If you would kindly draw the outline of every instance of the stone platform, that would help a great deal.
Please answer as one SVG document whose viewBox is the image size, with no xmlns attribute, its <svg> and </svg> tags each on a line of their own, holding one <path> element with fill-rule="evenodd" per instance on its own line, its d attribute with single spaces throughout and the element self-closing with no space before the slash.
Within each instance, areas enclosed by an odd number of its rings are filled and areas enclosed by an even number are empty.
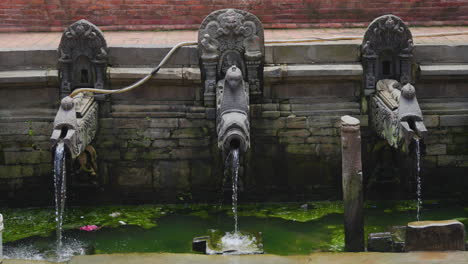
<svg viewBox="0 0 468 264">
<path fill-rule="evenodd" d="M 240 256 L 213 256 L 189 254 L 121 254 L 103 255 L 81 256 L 75 257 L 68 263 L 73 264 L 120 264 L 135 263 L 144 264 L 148 263 L 157 264 L 169 263 L 174 264 L 258 264 L 262 263 L 279 264 L 363 264 L 415 264 L 419 263 L 424 264 L 467 264 L 468 252 L 414 252 L 412 253 L 318 253 L 301 256 L 254 255 Z M 50 262 L 38 261 L 32 261 L 4 260 L 3 264 L 46 264 Z"/>
<path fill-rule="evenodd" d="M 142 45 L 173 45 L 183 41 L 196 41 L 197 37 L 197 30 L 175 30 L 171 31 L 105 31 L 104 33 L 109 46 Z M 33 48 L 37 49 L 50 48 L 57 48 L 59 44 L 62 32 L 32 32 L 28 33 L 0 33 L 0 49 L 20 49 Z M 339 29 L 333 28 L 316 28 L 312 29 L 269 29 L 265 30 L 265 40 L 282 39 L 324 38 L 348 36 L 363 36 L 366 28 L 343 28 Z M 415 44 L 464 44 L 468 43 L 468 35 L 441 36 L 435 37 L 417 37 L 417 35 L 422 34 L 444 33 L 453 32 L 468 31 L 468 27 L 457 26 L 459 27 L 409 27 L 414 36 Z M 345 42 L 361 44 L 361 40 L 349 40 Z"/>
</svg>

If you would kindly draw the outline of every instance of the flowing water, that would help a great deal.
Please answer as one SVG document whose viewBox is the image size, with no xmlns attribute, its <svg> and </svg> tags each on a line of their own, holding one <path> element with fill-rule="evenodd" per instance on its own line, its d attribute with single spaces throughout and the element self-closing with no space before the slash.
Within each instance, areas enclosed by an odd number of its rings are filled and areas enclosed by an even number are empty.
<svg viewBox="0 0 468 264">
<path fill-rule="evenodd" d="M 59 260 L 63 248 L 62 241 L 62 230 L 63 216 L 65 204 L 66 196 L 66 156 L 64 144 L 63 142 L 59 142 L 56 147 L 55 151 L 54 164 L 54 176 L 55 198 L 55 209 L 56 231 L 56 245 L 57 243 L 56 253 Z"/>
<path fill-rule="evenodd" d="M 420 173 L 420 144 L 419 139 L 415 139 L 416 151 L 416 170 L 417 190 L 417 221 L 420 221 L 420 213 L 422 206 L 422 189 Z"/>
<path fill-rule="evenodd" d="M 239 158 L 239 149 L 233 149 L 232 151 L 231 149 L 232 157 L 232 205 L 232 209 L 234 217 L 234 233 L 238 233 L 239 232 L 238 225 L 237 202 L 238 198 L 238 188 Z"/>
<path fill-rule="evenodd" d="M 225 254 L 254 254 L 262 251 L 258 246 L 258 244 L 255 238 L 246 234 L 244 234 L 239 231 L 238 216 L 238 187 L 239 177 L 240 157 L 240 153 L 238 148 L 233 148 L 230 152 L 226 161 L 226 170 L 231 169 L 232 185 L 232 209 L 234 221 L 234 230 L 231 232 L 226 232 L 219 242 L 218 249 Z M 229 161 L 231 162 L 229 165 Z"/>
</svg>

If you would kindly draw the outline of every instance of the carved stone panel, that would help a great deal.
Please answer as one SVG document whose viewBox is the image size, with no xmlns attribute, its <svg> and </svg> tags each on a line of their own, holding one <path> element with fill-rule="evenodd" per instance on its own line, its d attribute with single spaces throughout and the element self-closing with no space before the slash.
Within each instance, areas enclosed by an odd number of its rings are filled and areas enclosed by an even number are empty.
<svg viewBox="0 0 468 264">
<path fill-rule="evenodd" d="M 63 140 L 69 151 L 72 159 L 77 158 L 91 142 L 94 138 L 98 123 L 98 104 L 91 95 L 83 94 L 74 98 L 67 96 L 63 98 L 61 104 L 54 121 L 54 127 L 51 138 L 52 147 L 54 146 L 61 140 Z"/>
<path fill-rule="evenodd" d="M 413 49 L 413 45 L 412 34 L 406 25 L 399 17 L 392 15 L 384 15 L 374 20 L 369 26 L 365 34 L 361 47 L 362 61 L 364 68 L 364 78 L 365 94 L 368 95 L 375 90 L 377 82 L 382 79 L 395 79 L 404 84 L 412 82 L 411 71 L 411 64 Z"/>
<path fill-rule="evenodd" d="M 225 77 L 226 72 L 231 66 L 235 66 L 241 70 L 245 81 L 249 84 L 250 94 L 253 97 L 261 95 L 262 88 L 264 48 L 264 36 L 262 24 L 256 16 L 248 12 L 235 9 L 224 9 L 213 12 L 205 18 L 200 27 L 198 38 L 198 48 L 204 88 L 204 95 L 205 105 L 215 106 L 215 90 L 217 82 Z"/>
<path fill-rule="evenodd" d="M 60 97 L 63 98 L 76 88 L 91 87 L 100 89 L 104 89 L 106 78 L 106 69 L 108 62 L 108 52 L 107 45 L 102 32 L 93 24 L 86 20 L 79 20 L 68 27 L 64 32 L 58 49 L 59 59 L 59 71 L 61 80 L 60 87 Z"/>
</svg>

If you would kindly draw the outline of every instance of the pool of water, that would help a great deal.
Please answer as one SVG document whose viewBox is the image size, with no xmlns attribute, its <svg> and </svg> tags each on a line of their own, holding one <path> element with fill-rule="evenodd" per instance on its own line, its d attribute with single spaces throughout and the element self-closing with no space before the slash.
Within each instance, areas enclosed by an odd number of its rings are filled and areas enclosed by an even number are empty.
<svg viewBox="0 0 468 264">
<path fill-rule="evenodd" d="M 103 227 L 96 231 L 82 231 L 75 228 L 64 231 L 66 254 L 65 258 L 75 254 L 97 253 L 163 252 L 174 253 L 196 253 L 191 251 L 191 242 L 194 237 L 206 235 L 209 229 L 217 229 L 227 232 L 233 231 L 235 221 L 227 208 L 218 210 L 209 207 L 209 210 L 198 207 L 193 209 L 174 210 L 155 220 L 156 226 L 148 228 L 128 224 L 116 217 L 116 221 L 121 221 L 119 227 Z M 319 208 L 312 205 L 306 206 L 299 204 L 282 204 L 270 205 L 247 205 L 239 208 L 239 230 L 262 233 L 265 253 L 283 255 L 307 254 L 322 251 L 342 251 L 344 246 L 343 216 L 341 207 L 324 210 L 318 214 Z M 369 232 L 381 232 L 393 225 L 404 225 L 408 222 L 415 220 L 416 214 L 415 208 L 407 205 L 372 203 L 368 203 L 366 209 L 365 224 L 366 237 Z M 7 243 L 4 247 L 4 255 L 8 258 L 53 259 L 56 237 L 52 234 L 44 237 L 35 236 Z M 461 206 L 434 203 L 425 205 L 421 215 L 423 220 L 438 220 L 458 218 L 466 222 L 468 210 Z M 67 225 L 67 217 L 64 224 Z"/>
</svg>

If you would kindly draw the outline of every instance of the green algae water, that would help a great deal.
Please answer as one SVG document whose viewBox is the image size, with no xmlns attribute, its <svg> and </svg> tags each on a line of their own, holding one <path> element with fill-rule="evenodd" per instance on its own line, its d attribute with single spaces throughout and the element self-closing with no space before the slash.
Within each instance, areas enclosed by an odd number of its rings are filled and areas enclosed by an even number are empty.
<svg viewBox="0 0 468 264">
<path fill-rule="evenodd" d="M 207 205 L 170 206 L 166 205 L 146 205 L 144 206 L 123 206 L 71 208 L 64 218 L 64 245 L 72 254 L 94 254 L 144 252 L 192 253 L 191 242 L 194 237 L 206 235 L 210 229 L 216 229 L 231 233 L 234 223 L 231 208 Z M 283 255 L 297 255 L 315 252 L 336 252 L 343 251 L 344 243 L 343 216 L 341 202 L 313 202 L 304 204 L 248 204 L 239 206 L 239 221 L 241 225 L 241 231 L 262 232 L 265 253 Z M 55 243 L 53 221 L 49 227 L 48 219 L 49 211 L 53 220 L 53 209 L 5 209 L 5 240 L 9 241 L 5 246 L 5 258 L 48 259 L 48 253 Z M 412 201 L 382 203 L 368 202 L 366 208 L 365 226 L 366 236 L 370 233 L 386 231 L 390 226 L 403 225 L 415 219 L 416 204 Z M 468 225 L 468 209 L 461 206 L 429 201 L 424 204 L 424 220 L 458 219 Z M 90 232 L 79 230 L 80 225 L 98 225 L 99 230 Z M 18 230 L 14 230 L 15 221 L 18 225 Z"/>
</svg>

